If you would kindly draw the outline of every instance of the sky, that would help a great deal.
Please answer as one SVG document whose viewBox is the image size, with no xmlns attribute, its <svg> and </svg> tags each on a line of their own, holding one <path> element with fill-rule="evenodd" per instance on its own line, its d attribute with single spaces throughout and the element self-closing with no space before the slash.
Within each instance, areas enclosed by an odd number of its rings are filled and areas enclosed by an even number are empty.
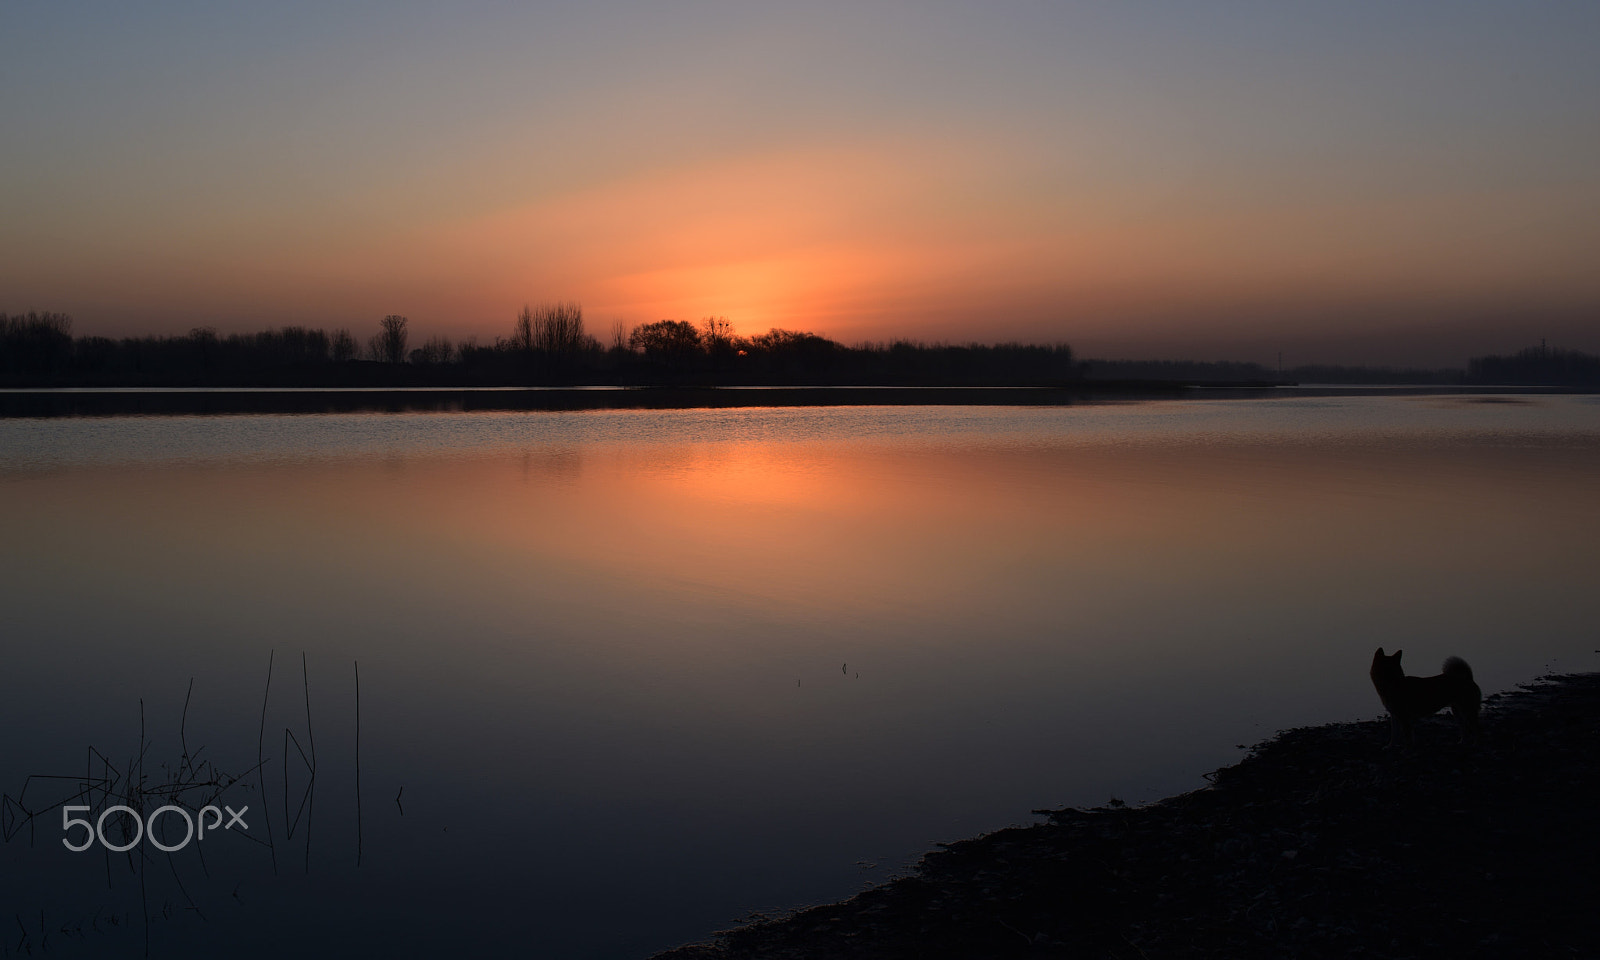
<svg viewBox="0 0 1600 960">
<path fill-rule="evenodd" d="M 172 334 L 207 325 L 225 333 L 294 324 L 372 332 L 384 314 L 406 314 L 416 335 L 503 337 L 523 303 L 578 300 L 592 333 L 667 318 L 729 317 L 738 333 L 802 328 L 849 343 L 872 340 L 1069 342 L 1082 356 L 1441 365 L 1539 342 L 1600 353 L 1600 3 L 1575 2 L 968 2 L 382 2 L 5 2 L 0 21 L 0 312 L 66 311 L 80 335 Z"/>
</svg>

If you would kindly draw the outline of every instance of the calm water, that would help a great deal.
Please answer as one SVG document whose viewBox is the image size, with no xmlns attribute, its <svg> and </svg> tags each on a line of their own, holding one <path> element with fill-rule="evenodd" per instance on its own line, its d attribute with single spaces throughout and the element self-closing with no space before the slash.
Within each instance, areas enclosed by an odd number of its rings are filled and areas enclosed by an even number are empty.
<svg viewBox="0 0 1600 960">
<path fill-rule="evenodd" d="M 1201 786 L 1200 776 L 1281 727 L 1378 714 L 1365 670 L 1374 646 L 1403 647 L 1411 673 L 1432 673 L 1446 654 L 1466 656 L 1486 691 L 1600 663 L 1600 403 L 1594 398 L 1356 398 L 1177 402 L 1039 409 L 865 408 L 0 421 L 0 718 L 8 842 L 0 845 L 0 955 L 184 955 L 369 951 L 431 956 L 524 949 L 548 956 L 634 957 L 702 936 L 747 914 L 845 896 L 902 868 L 931 844 L 1030 820 L 1034 807 L 1152 799 Z M 221 829 L 175 853 L 67 852 L 57 800 L 131 771 L 151 790 L 208 762 L 242 779 L 218 801 L 248 807 L 249 834 Z"/>
</svg>

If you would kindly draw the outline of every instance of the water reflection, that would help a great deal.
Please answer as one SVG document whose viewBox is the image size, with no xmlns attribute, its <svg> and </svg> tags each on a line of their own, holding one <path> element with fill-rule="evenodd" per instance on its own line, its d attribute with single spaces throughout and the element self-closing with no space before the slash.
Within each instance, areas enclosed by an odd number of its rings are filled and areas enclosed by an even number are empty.
<svg viewBox="0 0 1600 960">
<path fill-rule="evenodd" d="M 626 957 L 695 937 L 750 911 L 840 896 L 878 875 L 857 862 L 901 863 L 930 844 L 1025 819 L 1034 806 L 1148 799 L 1192 787 L 1233 749 L 1285 725 L 1378 714 L 1364 665 L 1376 646 L 1403 646 L 1421 660 L 1464 655 L 1487 692 L 1527 679 L 1546 665 L 1588 669 L 1600 566 L 1600 408 L 1585 399 L 1541 398 L 1526 404 L 1355 398 L 1281 403 L 1155 404 L 1061 410 L 875 409 L 0 422 L 0 590 L 9 668 L 0 678 L 4 789 L 28 773 L 77 768 L 84 744 L 123 739 L 143 697 L 158 755 L 175 755 L 188 677 L 197 678 L 187 723 L 204 726 L 211 761 L 236 771 L 254 764 L 259 730 L 304 729 L 303 704 L 286 693 L 259 717 L 267 657 L 306 657 L 318 755 L 312 848 L 294 872 L 242 852 L 222 869 L 239 887 L 198 884 L 226 908 L 156 924 L 152 952 L 380 949 L 404 955 L 537 945 L 555 955 Z M 46 832 L 37 847 L 0 846 L 7 902 L 65 917 L 114 898 Z M 290 814 L 305 774 L 279 735 L 260 792 Z M 362 867 L 356 868 L 354 660 L 361 662 Z M 95 953 L 95 940 L 62 936 L 51 947 Z"/>
</svg>

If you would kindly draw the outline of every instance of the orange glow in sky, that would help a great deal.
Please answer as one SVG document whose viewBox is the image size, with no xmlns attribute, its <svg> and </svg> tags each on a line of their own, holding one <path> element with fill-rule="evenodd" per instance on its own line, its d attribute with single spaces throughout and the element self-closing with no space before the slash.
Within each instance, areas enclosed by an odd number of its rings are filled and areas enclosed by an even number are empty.
<svg viewBox="0 0 1600 960">
<path fill-rule="evenodd" d="M 579 300 L 593 333 L 658 320 L 727 316 L 743 334 L 781 325 L 841 339 L 1071 342 L 1083 355 L 1266 359 L 1286 349 L 1292 362 L 1459 363 L 1472 352 L 1512 351 L 1542 338 L 1599 350 L 1600 128 L 1594 121 L 1596 7 L 1544 5 L 1540 16 L 1490 4 L 1448 18 L 1361 1 L 1251 13 L 1159 4 L 1151 10 L 823 3 L 782 10 L 596 2 L 581 9 L 469 7 L 446 28 L 422 11 L 372 7 L 218 14 L 204 22 L 106 5 L 77 17 L 44 7 L 8 13 L 7 174 L 0 182 L 0 311 L 65 310 L 85 334 L 177 333 L 202 324 L 227 332 L 297 323 L 366 333 L 385 313 L 407 314 L 417 335 L 503 337 L 524 302 Z"/>
</svg>

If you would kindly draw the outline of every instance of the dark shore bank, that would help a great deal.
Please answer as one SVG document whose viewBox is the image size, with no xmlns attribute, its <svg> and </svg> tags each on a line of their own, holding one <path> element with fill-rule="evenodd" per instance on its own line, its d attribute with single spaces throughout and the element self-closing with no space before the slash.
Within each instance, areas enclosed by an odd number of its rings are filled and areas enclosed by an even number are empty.
<svg viewBox="0 0 1600 960">
<path fill-rule="evenodd" d="M 135 416 L 554 411 L 595 410 L 652 410 L 753 407 L 892 406 L 1062 406 L 1086 403 L 1171 399 L 1249 399 L 1283 397 L 1381 395 L 1504 395 L 1587 392 L 1573 388 L 1465 386 L 1304 386 L 1274 383 L 1196 383 L 1184 381 L 1084 381 L 1056 386 L 771 386 L 555 387 L 358 387 L 92 388 L 0 389 L 0 419 Z"/>
<path fill-rule="evenodd" d="M 719 933 L 713 940 L 660 954 L 657 960 L 731 960 L 735 958 L 1262 957 L 1600 957 L 1600 775 L 1600 673 L 1553 677 L 1485 701 L 1483 743 L 1464 747 L 1448 714 L 1419 725 L 1415 750 L 1388 751 L 1386 719 L 1289 730 L 1255 748 L 1243 762 L 1212 773 L 1210 787 L 1145 806 L 1043 811 L 1048 822 L 947 845 L 923 858 L 912 874 L 837 903 Z"/>
<path fill-rule="evenodd" d="M 1183 384 L 1118 383 L 1107 386 L 1007 387 L 782 386 L 548 387 L 262 388 L 195 388 L 0 390 L 0 417 L 147 416 L 196 415 L 551 411 L 869 405 L 1055 406 L 1100 399 L 1148 399 L 1181 396 L 1190 390 Z M 1212 391 L 1220 395 L 1254 396 L 1267 392 L 1266 386 L 1232 385 Z"/>
</svg>

